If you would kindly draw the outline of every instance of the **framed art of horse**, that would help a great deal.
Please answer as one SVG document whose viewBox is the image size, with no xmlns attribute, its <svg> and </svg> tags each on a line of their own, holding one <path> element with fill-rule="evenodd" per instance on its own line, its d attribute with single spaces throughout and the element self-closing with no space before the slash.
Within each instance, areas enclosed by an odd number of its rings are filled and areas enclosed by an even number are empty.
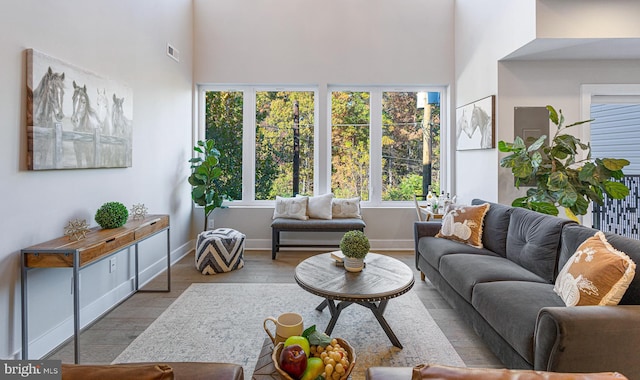
<svg viewBox="0 0 640 380">
<path fill-rule="evenodd" d="M 492 95 L 487 97 L 457 108 L 456 109 L 456 150 L 490 149 L 495 148 L 495 96 Z"/>
<path fill-rule="evenodd" d="M 103 78 L 97 75 L 32 49 L 26 49 L 27 71 L 27 166 L 29 170 L 129 167 L 132 166 L 132 91 L 127 85 Z"/>
</svg>

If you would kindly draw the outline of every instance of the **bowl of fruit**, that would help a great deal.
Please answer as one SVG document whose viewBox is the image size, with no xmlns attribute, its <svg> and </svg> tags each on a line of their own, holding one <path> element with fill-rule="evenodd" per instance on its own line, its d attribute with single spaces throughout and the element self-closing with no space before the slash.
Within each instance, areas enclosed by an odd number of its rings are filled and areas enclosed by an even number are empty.
<svg viewBox="0 0 640 380">
<path fill-rule="evenodd" d="M 316 330 L 314 325 L 304 331 L 301 336 L 293 336 L 275 346 L 272 354 L 272 358 L 275 368 L 281 375 L 283 379 L 290 380 L 346 380 L 355 365 L 356 355 L 349 343 L 340 338 L 332 338 L 325 334 Z"/>
</svg>

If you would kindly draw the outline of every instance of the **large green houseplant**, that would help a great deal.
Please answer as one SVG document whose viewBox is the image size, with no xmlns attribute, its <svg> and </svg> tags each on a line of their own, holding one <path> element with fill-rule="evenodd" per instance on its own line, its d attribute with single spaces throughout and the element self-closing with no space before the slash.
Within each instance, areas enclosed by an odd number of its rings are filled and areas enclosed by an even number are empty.
<svg viewBox="0 0 640 380">
<path fill-rule="evenodd" d="M 531 186 L 527 191 L 526 196 L 515 199 L 512 203 L 513 206 L 521 207 L 547 214 L 558 215 L 558 207 L 564 207 L 568 217 L 577 221 L 576 215 L 585 215 L 591 201 L 603 204 L 604 194 L 613 199 L 621 199 L 629 195 L 629 189 L 619 181 L 623 176 L 622 169 L 630 163 L 625 159 L 603 158 L 592 159 L 590 143 L 582 143 L 579 138 L 565 133 L 566 129 L 592 121 L 588 120 L 576 122 L 565 126 L 562 111 L 557 112 L 553 107 L 548 105 L 549 118 L 557 127 L 557 131 L 547 146 L 545 142 L 547 136 L 543 135 L 528 146 L 521 137 L 516 137 L 513 143 L 499 141 L 498 150 L 512 154 L 501 159 L 500 166 L 510 168 L 515 178 L 515 187 Z"/>
<path fill-rule="evenodd" d="M 217 179 L 222 175 L 222 169 L 218 166 L 220 155 L 220 151 L 214 147 L 214 140 L 209 139 L 204 141 L 199 140 L 193 150 L 197 153 L 196 156 L 190 159 L 192 174 L 189 176 L 188 181 L 192 187 L 191 195 L 194 202 L 198 205 L 203 207 L 205 216 L 203 230 L 207 230 L 207 221 L 210 214 L 216 207 L 221 207 L 225 197 L 219 190 L 219 186 Z"/>
</svg>

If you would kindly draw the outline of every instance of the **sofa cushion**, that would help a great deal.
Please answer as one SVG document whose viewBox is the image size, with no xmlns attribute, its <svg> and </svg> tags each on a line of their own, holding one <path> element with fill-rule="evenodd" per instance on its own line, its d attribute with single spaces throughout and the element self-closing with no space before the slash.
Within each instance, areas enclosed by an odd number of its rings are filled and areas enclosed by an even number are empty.
<svg viewBox="0 0 640 380">
<path fill-rule="evenodd" d="M 470 254 L 452 254 L 441 257 L 439 271 L 442 276 L 452 288 L 453 288 L 464 298 L 470 303 L 472 299 L 473 288 L 478 284 L 486 282 L 501 281 L 525 281 L 545 283 L 544 279 L 525 269 L 513 262 L 504 258 L 497 256 L 476 255 Z"/>
<path fill-rule="evenodd" d="M 593 236 L 598 230 L 575 224 L 564 227 L 562 234 L 562 242 L 559 261 L 559 267 L 562 268 L 577 249 L 585 240 Z M 640 241 L 615 234 L 609 233 L 605 233 L 607 240 L 614 248 L 627 254 L 636 264 L 640 262 Z M 624 305 L 635 305 L 640 304 L 640 276 L 635 275 L 619 304 Z"/>
<path fill-rule="evenodd" d="M 487 202 L 485 204 L 473 206 L 457 206 L 450 211 L 443 217 L 441 231 L 435 236 L 461 242 L 479 248 L 483 248 L 482 241 L 484 218 L 490 206 Z"/>
<path fill-rule="evenodd" d="M 532 367 L 534 362 L 533 349 L 534 345 L 533 340 L 537 316 L 540 309 L 549 306 L 564 306 L 564 302 L 553 290 L 553 284 L 519 281 L 500 281 L 480 283 L 473 288 L 472 304 L 476 310 L 498 334 L 504 338 Z"/>
<path fill-rule="evenodd" d="M 599 231 L 579 246 L 575 253 L 567 262 L 560 272 L 555 283 L 554 290 L 563 300 L 567 306 L 600 305 L 617 305 L 627 289 L 635 274 L 636 265 L 625 253 L 617 250 L 608 243 L 603 233 Z"/>
<path fill-rule="evenodd" d="M 465 253 L 490 256 L 498 256 L 497 254 L 487 249 L 476 248 L 469 245 L 451 240 L 433 237 L 422 237 L 418 243 L 418 253 L 432 266 L 437 269 L 439 268 L 441 258 L 446 255 L 452 254 Z"/>
<path fill-rule="evenodd" d="M 513 207 L 495 203 L 489 203 L 490 207 L 485 216 L 482 239 L 483 245 L 487 249 L 496 253 L 503 257 L 506 257 L 506 245 L 508 228 Z M 480 199 L 472 199 L 472 205 L 477 205 L 485 203 L 488 203 Z"/>
<path fill-rule="evenodd" d="M 64 380 L 104 380 L 117 379 L 156 380 L 169 380 L 174 379 L 173 368 L 166 364 L 132 364 L 104 365 L 82 365 L 62 364 L 62 376 Z"/>
<path fill-rule="evenodd" d="M 292 197 L 288 198 L 276 196 L 276 202 L 274 210 L 273 219 L 282 218 L 288 218 L 293 219 L 306 220 L 310 217 L 307 216 L 307 207 L 309 198 L 306 196 Z"/>
<path fill-rule="evenodd" d="M 506 257 L 532 272 L 542 277 L 549 283 L 553 283 L 557 272 L 556 267 L 562 229 L 564 225 L 575 222 L 521 208 L 514 208 L 510 220 L 507 237 L 507 246 Z"/>
</svg>

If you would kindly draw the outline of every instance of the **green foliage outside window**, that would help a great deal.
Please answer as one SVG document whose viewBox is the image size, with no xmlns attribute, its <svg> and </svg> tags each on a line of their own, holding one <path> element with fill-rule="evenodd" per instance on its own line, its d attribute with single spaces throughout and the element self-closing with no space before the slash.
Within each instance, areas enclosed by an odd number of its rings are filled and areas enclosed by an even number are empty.
<svg viewBox="0 0 640 380">
<path fill-rule="evenodd" d="M 255 200 L 271 200 L 278 196 L 293 196 L 293 104 L 297 101 L 299 106 L 300 155 L 299 194 L 314 194 L 314 93 L 310 91 L 258 91 L 256 95 L 255 158 Z M 384 92 L 382 105 L 383 113 L 382 162 L 383 200 L 411 200 L 414 194 L 422 193 L 423 137 L 426 131 L 423 119 L 425 114 L 422 108 L 417 108 L 417 92 Z M 331 191 L 338 197 L 360 196 L 362 200 L 369 200 L 370 176 L 370 92 L 358 92 L 338 91 L 331 93 Z M 216 146 L 223 154 L 218 165 L 223 173 L 219 179 L 220 190 L 231 199 L 242 199 L 243 92 L 239 91 L 207 91 L 206 96 L 206 138 L 216 140 Z M 440 105 L 432 105 L 429 124 L 432 150 L 432 191 L 439 192 L 440 154 Z"/>
</svg>

